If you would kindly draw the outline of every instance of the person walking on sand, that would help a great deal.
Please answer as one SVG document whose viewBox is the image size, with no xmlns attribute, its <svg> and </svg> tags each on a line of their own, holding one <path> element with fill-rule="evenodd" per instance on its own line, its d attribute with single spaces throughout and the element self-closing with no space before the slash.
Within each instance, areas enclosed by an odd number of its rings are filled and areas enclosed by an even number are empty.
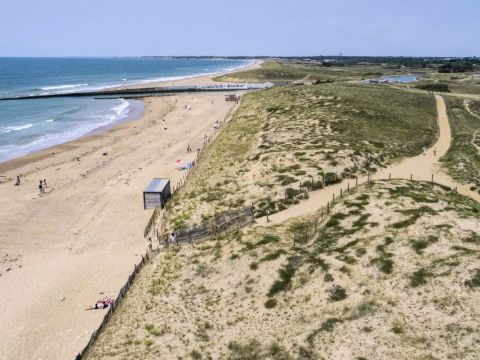
<svg viewBox="0 0 480 360">
<path fill-rule="evenodd" d="M 43 184 L 44 188 L 47 188 L 47 184 L 46 179 L 43 179 Z"/>
<path fill-rule="evenodd" d="M 40 195 L 44 194 L 44 189 L 42 183 L 42 182 L 40 179 L 39 188 Z"/>
<path fill-rule="evenodd" d="M 20 176 L 18 174 L 16 178 L 15 186 L 19 186 L 21 182 L 20 180 Z"/>
<path fill-rule="evenodd" d="M 437 148 L 435 147 L 433 152 L 434 154 L 434 156 L 436 156 L 437 150 Z"/>
<path fill-rule="evenodd" d="M 153 249 L 152 244 L 152 240 L 151 235 L 148 240 L 148 245 L 149 251 L 152 251 Z"/>
</svg>

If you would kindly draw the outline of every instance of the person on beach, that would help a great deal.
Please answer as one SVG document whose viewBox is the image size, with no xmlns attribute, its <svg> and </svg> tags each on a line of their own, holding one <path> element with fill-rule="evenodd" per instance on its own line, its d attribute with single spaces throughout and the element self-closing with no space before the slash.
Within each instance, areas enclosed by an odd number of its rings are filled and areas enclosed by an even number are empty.
<svg viewBox="0 0 480 360">
<path fill-rule="evenodd" d="M 19 186 L 21 182 L 20 181 L 20 177 L 18 174 L 16 178 L 15 186 Z"/>
<path fill-rule="evenodd" d="M 426 146 L 423 146 L 422 150 L 423 148 L 423 154 L 425 157 L 427 149 Z"/>
<path fill-rule="evenodd" d="M 148 242 L 148 247 L 149 251 L 152 251 L 153 249 L 152 243 L 152 239 L 153 238 L 149 237 Z"/>
<path fill-rule="evenodd" d="M 47 184 L 46 179 L 43 179 L 43 184 L 44 188 L 47 188 Z"/>
<path fill-rule="evenodd" d="M 40 195 L 44 194 L 44 189 L 42 183 L 42 182 L 40 179 L 39 188 Z"/>
<path fill-rule="evenodd" d="M 169 237 L 166 237 L 164 241 L 164 245 L 165 249 L 168 249 L 169 245 Z"/>
<path fill-rule="evenodd" d="M 88 308 L 85 310 L 93 310 L 100 309 L 104 309 L 113 304 L 114 300 L 109 298 L 103 298 L 105 299 L 98 300 L 93 307 Z"/>
<path fill-rule="evenodd" d="M 434 149 L 434 156 L 436 156 L 437 150 L 436 146 Z"/>
</svg>

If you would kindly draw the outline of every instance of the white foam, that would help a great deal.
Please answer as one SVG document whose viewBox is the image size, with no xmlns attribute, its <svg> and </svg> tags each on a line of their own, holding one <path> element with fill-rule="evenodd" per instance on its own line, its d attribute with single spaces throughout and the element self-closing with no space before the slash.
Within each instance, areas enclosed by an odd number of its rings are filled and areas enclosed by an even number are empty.
<svg viewBox="0 0 480 360">
<path fill-rule="evenodd" d="M 69 129 L 60 132 L 45 134 L 37 137 L 29 142 L 12 144 L 0 146 L 0 162 L 16 158 L 32 152 L 70 141 L 74 140 L 91 133 L 95 130 L 109 126 L 120 120 L 126 119 L 129 111 L 129 102 L 121 99 L 120 104 L 110 109 L 115 114 L 108 116 L 98 117 L 94 117 L 95 121 L 81 123 Z M 21 127 L 18 125 L 17 129 Z"/>
<path fill-rule="evenodd" d="M 0 133 L 9 133 L 13 131 L 19 131 L 27 129 L 32 127 L 34 125 L 30 123 L 29 124 L 14 126 L 10 126 L 0 127 Z"/>
<path fill-rule="evenodd" d="M 54 119 L 49 119 L 45 120 L 45 122 L 50 123 L 54 121 Z"/>
<path fill-rule="evenodd" d="M 88 84 L 86 83 L 82 83 L 84 84 L 69 84 L 53 86 L 43 87 L 39 89 L 42 90 L 49 91 L 52 90 L 62 90 L 74 88 L 78 87 L 87 86 Z"/>
<path fill-rule="evenodd" d="M 116 106 L 111 108 L 110 110 L 113 110 L 115 113 L 115 117 L 119 117 L 125 114 L 129 107 L 130 103 L 127 101 L 123 99 L 120 99 L 120 104 Z"/>
</svg>

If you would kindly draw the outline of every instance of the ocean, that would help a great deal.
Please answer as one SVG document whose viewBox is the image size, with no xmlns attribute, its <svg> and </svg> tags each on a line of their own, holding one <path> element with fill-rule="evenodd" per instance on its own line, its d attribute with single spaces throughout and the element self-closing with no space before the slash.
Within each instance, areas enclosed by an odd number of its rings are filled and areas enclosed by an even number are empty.
<svg viewBox="0 0 480 360">
<path fill-rule="evenodd" d="M 205 74 L 211 74 L 243 67 L 251 62 L 242 60 L 212 59 L 136 58 L 0 58 L 0 98 L 14 96 L 91 90 L 164 80 L 172 80 Z M 79 98 L 53 98 L 11 101 L 0 101 L 0 163 L 26 154 L 76 139 L 97 130 L 139 115 L 143 109 L 142 101 L 113 99 L 99 100 L 87 97 Z"/>
</svg>

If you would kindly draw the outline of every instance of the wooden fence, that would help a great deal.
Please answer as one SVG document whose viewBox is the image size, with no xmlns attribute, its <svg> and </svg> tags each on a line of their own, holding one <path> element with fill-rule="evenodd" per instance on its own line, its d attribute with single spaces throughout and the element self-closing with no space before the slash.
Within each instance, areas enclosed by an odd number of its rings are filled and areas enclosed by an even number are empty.
<svg viewBox="0 0 480 360">
<path fill-rule="evenodd" d="M 156 207 L 152 214 L 148 223 L 144 231 L 144 237 L 146 238 L 152 231 L 155 232 L 154 229 L 156 221 L 160 214 L 160 208 L 158 207 Z"/>
<path fill-rule="evenodd" d="M 149 259 L 150 257 L 149 253 L 142 257 L 140 262 L 134 266 L 134 270 L 133 271 L 128 278 L 127 282 L 124 285 L 120 290 L 118 295 L 110 306 L 103 319 L 100 325 L 92 334 L 89 341 L 82 351 L 74 358 L 77 360 L 79 360 L 83 358 L 93 344 L 98 338 L 100 334 L 105 327 L 108 322 L 124 297 L 137 275 Z"/>
<path fill-rule="evenodd" d="M 331 200 L 329 200 L 324 208 L 319 211 L 312 221 L 300 231 L 293 234 L 293 247 L 297 244 L 308 242 L 313 236 L 317 234 L 317 231 L 320 227 L 321 223 L 326 219 L 337 200 L 344 197 L 349 193 L 358 188 L 358 178 L 352 178 L 352 186 L 348 180 L 345 188 L 340 188 L 337 194 L 333 193 Z M 369 174 L 366 183 L 372 183 L 375 181 L 389 181 L 396 180 L 419 181 L 431 184 L 433 186 L 437 186 L 443 189 L 458 193 L 457 187 L 450 187 L 434 181 L 434 175 L 432 174 L 430 179 L 426 180 L 414 180 L 414 175 L 413 173 L 407 178 L 392 178 L 391 173 L 388 178 L 380 178 L 373 180 L 373 174 Z M 305 186 L 304 183 L 303 190 L 306 191 L 312 189 Z M 302 189 L 302 185 L 299 186 Z"/>
<path fill-rule="evenodd" d="M 223 214 L 215 218 L 210 222 L 187 230 L 181 231 L 176 234 L 177 243 L 192 243 L 209 237 L 227 233 L 227 232 L 235 230 L 245 226 L 255 221 L 254 215 L 255 211 L 253 206 L 240 210 L 242 211 L 227 213 Z M 165 237 L 163 241 L 167 240 Z"/>
</svg>

